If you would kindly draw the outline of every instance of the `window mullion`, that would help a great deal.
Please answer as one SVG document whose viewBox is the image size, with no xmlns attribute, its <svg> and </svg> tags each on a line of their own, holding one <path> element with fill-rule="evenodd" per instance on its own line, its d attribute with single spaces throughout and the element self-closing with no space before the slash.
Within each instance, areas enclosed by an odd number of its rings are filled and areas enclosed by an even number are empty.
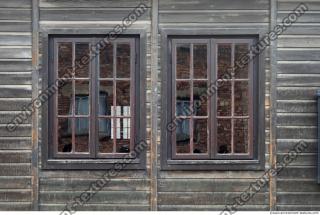
<svg viewBox="0 0 320 215">
<path fill-rule="evenodd" d="M 232 43 L 231 54 L 231 70 L 232 74 L 231 87 L 231 154 L 234 154 L 234 119 L 235 101 L 235 92 L 234 88 L 235 84 L 234 69 L 234 57 L 235 47 L 235 43 Z"/>
<path fill-rule="evenodd" d="M 90 141 L 89 145 L 90 149 L 90 156 L 91 158 L 95 158 L 97 157 L 97 153 L 98 141 L 97 142 L 98 134 L 97 126 L 98 124 L 97 114 L 98 109 L 99 93 L 97 93 L 98 89 L 98 81 L 99 55 L 100 53 L 97 54 L 94 59 L 89 60 L 89 64 L 91 63 L 89 76 L 90 80 L 90 94 L 92 95 L 89 95 L 91 99 L 90 102 L 90 125 L 89 129 L 90 137 Z M 90 43 L 90 52 L 94 49 L 92 49 L 92 48 L 96 42 L 96 38 L 93 38 Z M 90 53 L 90 59 L 92 55 Z"/>
<path fill-rule="evenodd" d="M 72 121 L 71 126 L 72 144 L 72 148 L 71 153 L 74 154 L 75 152 L 75 134 L 76 130 L 75 123 L 76 119 L 75 121 L 75 42 L 72 42 L 72 103 L 71 108 L 72 106 Z"/>
<path fill-rule="evenodd" d="M 217 130 L 216 119 L 215 121 L 216 115 L 216 106 L 217 88 L 214 94 L 209 97 L 209 101 L 210 107 L 208 112 L 211 125 L 209 133 L 210 133 L 211 140 L 209 144 L 210 144 L 210 151 L 211 153 L 210 158 L 213 159 L 215 158 L 215 154 L 217 141 L 216 137 L 217 133 L 216 128 Z M 217 86 L 216 79 L 217 81 L 217 70 L 216 72 L 217 64 L 217 53 L 216 44 L 214 39 L 210 39 L 208 58 L 208 62 L 210 62 L 209 67 L 209 83 L 214 85 Z"/>
<path fill-rule="evenodd" d="M 117 62 L 116 64 L 117 56 L 117 43 L 114 43 L 113 48 L 113 110 L 111 110 L 113 113 L 113 117 L 111 117 L 111 119 L 113 122 L 112 133 L 113 131 L 113 153 L 116 153 L 116 148 L 117 130 L 117 126 L 116 109 L 116 86 L 116 75 L 117 67 L 116 69 Z"/>
<path fill-rule="evenodd" d="M 193 150 L 194 146 L 193 147 L 194 133 L 194 129 L 193 125 L 194 117 L 194 107 L 193 102 L 194 104 L 193 95 L 193 77 L 194 79 L 193 70 L 193 43 L 191 43 L 190 46 L 190 82 L 189 80 L 190 86 L 190 101 L 190 110 L 192 110 L 191 114 L 190 115 L 190 119 L 189 123 L 190 129 L 189 127 L 190 135 L 190 154 L 193 154 Z"/>
</svg>

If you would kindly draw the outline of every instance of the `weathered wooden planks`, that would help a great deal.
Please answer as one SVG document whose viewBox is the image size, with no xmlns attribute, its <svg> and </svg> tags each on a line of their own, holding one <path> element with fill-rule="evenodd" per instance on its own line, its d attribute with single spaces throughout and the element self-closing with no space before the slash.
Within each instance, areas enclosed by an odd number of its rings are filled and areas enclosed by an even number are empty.
<svg viewBox="0 0 320 215">
<path fill-rule="evenodd" d="M 3 150 L 22 150 L 31 149 L 31 138 L 29 137 L 1 137 L 0 140 L 0 149 Z"/>
<path fill-rule="evenodd" d="M 279 204 L 288 205 L 294 205 L 298 204 L 305 205 L 315 205 L 319 204 L 320 200 L 320 193 L 312 193 L 304 191 L 303 193 L 299 192 L 297 193 L 293 192 L 285 193 L 278 193 L 278 202 Z"/>
<path fill-rule="evenodd" d="M 7 20 L 24 21 L 31 21 L 31 11 L 30 9 L 12 8 L 0 8 L 0 20 Z"/>
<path fill-rule="evenodd" d="M 225 206 L 226 205 L 220 205 L 214 204 L 216 205 L 160 205 L 158 208 L 159 211 L 218 211 L 222 210 Z M 264 211 L 269 210 L 269 205 L 247 205 L 247 204 L 237 208 L 241 211 Z"/>
<path fill-rule="evenodd" d="M 158 196 L 159 200 L 158 200 L 161 205 L 208 205 L 215 204 L 220 205 L 229 203 L 229 204 L 233 202 L 234 198 L 239 196 L 241 193 L 234 192 L 230 193 L 216 192 L 159 192 Z M 249 202 L 248 200 L 248 204 L 267 204 L 268 202 L 268 194 L 266 193 L 257 193 L 254 198 L 252 198 Z"/>
<path fill-rule="evenodd" d="M 286 126 L 284 125 L 293 126 L 316 126 L 317 124 L 317 114 L 315 113 L 278 113 L 277 116 L 277 124 L 281 126 Z"/>
<path fill-rule="evenodd" d="M 159 192 L 214 192 L 212 193 L 219 192 L 241 192 L 247 190 L 250 185 L 250 183 L 254 183 L 255 181 L 254 179 L 250 180 L 251 179 L 162 179 L 158 181 L 158 188 Z M 267 187 L 261 190 L 263 192 L 267 191 Z"/>
<path fill-rule="evenodd" d="M 277 96 L 278 100 L 311 100 L 315 101 L 316 95 L 315 93 L 318 88 L 319 87 L 278 87 L 277 90 Z"/>
<path fill-rule="evenodd" d="M 279 73 L 287 74 L 319 74 L 319 70 L 320 62 L 318 61 L 305 61 L 303 62 L 287 61 L 285 62 L 280 62 L 278 63 Z"/>
<path fill-rule="evenodd" d="M 74 1 L 66 0 L 58 0 L 60 1 L 54 0 L 40 0 L 39 5 L 42 8 L 65 8 L 69 7 L 70 8 L 103 8 L 126 8 L 135 7 L 139 5 L 140 3 L 144 3 L 146 6 L 151 7 L 151 0 L 133 0 L 129 1 L 125 0 L 119 0 L 115 1 L 111 0 L 72 0 Z"/>
<path fill-rule="evenodd" d="M 82 206 L 84 207 L 78 208 L 82 211 L 146 211 L 150 210 L 150 206 L 148 204 L 144 205 L 140 204 L 108 204 L 104 203 L 98 204 L 99 203 L 91 204 L 93 203 L 89 203 Z M 45 211 L 60 211 L 64 210 L 66 205 L 64 204 L 59 204 L 50 203 L 46 204 L 41 204 L 40 206 L 40 210 Z"/>
<path fill-rule="evenodd" d="M 254 23 L 262 23 L 268 21 L 268 11 L 241 11 L 241 10 L 233 12 L 231 11 L 221 11 L 217 10 L 211 11 L 200 11 L 196 10 L 192 11 L 184 11 L 177 10 L 173 11 L 160 11 L 159 16 L 160 23 L 207 23 L 205 22 L 212 23 L 249 23 L 247 22 Z"/>
<path fill-rule="evenodd" d="M 31 187 L 31 177 L 0 177 L 0 190 L 3 189 L 30 189 Z"/>
<path fill-rule="evenodd" d="M 53 8 L 47 9 L 44 8 L 40 10 L 40 20 L 43 21 L 107 21 L 121 21 L 131 13 L 133 9 L 105 9 L 101 8 L 97 9 L 80 8 L 76 9 L 68 9 L 64 8 L 56 9 Z M 143 15 L 138 18 L 139 21 L 146 20 L 150 20 L 150 8 Z"/>
<path fill-rule="evenodd" d="M 302 48 L 295 48 L 291 49 L 287 48 L 288 49 L 278 49 L 278 60 L 287 61 L 319 61 L 320 59 L 320 49 Z"/>
<path fill-rule="evenodd" d="M 41 191 L 49 191 L 53 189 L 53 187 L 55 191 L 79 191 L 88 189 L 91 183 L 95 183 L 96 179 L 86 179 L 72 178 L 68 179 L 64 178 L 50 178 L 48 179 L 41 179 L 40 182 Z M 108 184 L 102 191 L 148 191 L 149 189 L 149 181 L 144 179 L 128 179 L 124 178 L 126 179 L 112 179 Z"/>
<path fill-rule="evenodd" d="M 311 192 L 318 193 L 320 192 L 320 188 L 317 184 L 315 180 L 300 180 L 296 179 L 286 180 L 281 180 L 282 179 L 278 180 L 278 182 L 279 185 L 278 190 L 280 192 Z"/>
<path fill-rule="evenodd" d="M 161 0 L 159 3 L 159 9 L 162 10 L 195 10 L 193 9 L 202 10 L 212 9 L 219 10 L 224 10 L 228 9 L 233 10 L 238 10 L 245 9 L 243 10 L 265 9 L 265 10 L 269 9 L 269 2 L 266 0 L 249 0 L 235 1 L 228 3 L 227 1 L 223 0 L 214 0 L 216 1 L 208 0 L 191 1 L 183 0 Z"/>
<path fill-rule="evenodd" d="M 94 197 L 91 201 L 92 202 L 97 203 L 120 204 L 148 204 L 149 200 L 148 201 L 149 195 L 147 192 L 141 191 L 99 191 Z M 71 192 L 63 191 L 48 191 L 42 192 L 41 190 L 39 198 L 40 200 L 40 204 L 57 203 L 61 203 L 61 204 L 65 203 L 74 199 L 74 197 L 78 196 L 84 191 L 76 191 L 78 192 L 70 191 Z"/>
</svg>

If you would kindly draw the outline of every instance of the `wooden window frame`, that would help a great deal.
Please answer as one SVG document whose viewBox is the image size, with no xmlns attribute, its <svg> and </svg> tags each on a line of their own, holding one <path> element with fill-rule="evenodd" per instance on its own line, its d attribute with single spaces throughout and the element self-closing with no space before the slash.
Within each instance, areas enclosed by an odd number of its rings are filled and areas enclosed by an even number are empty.
<svg viewBox="0 0 320 215">
<path fill-rule="evenodd" d="M 145 114 L 146 88 L 146 76 L 146 62 L 145 58 L 146 54 L 146 28 L 133 29 L 126 31 L 126 34 L 120 35 L 114 42 L 126 40 L 134 45 L 134 50 L 131 50 L 131 54 L 135 53 L 131 71 L 134 71 L 134 79 L 130 81 L 132 93 L 130 93 L 131 109 L 133 109 L 131 116 L 135 119 L 131 118 L 132 124 L 131 129 L 135 130 L 130 132 L 130 149 L 134 149 L 141 140 L 145 141 L 146 133 L 146 118 Z M 54 153 L 53 146 L 53 139 L 55 135 L 48 131 L 53 131 L 53 125 L 54 117 L 52 108 L 55 104 L 53 95 L 48 102 L 42 104 L 42 141 L 41 145 L 42 167 L 44 169 L 103 169 L 110 168 L 117 163 L 121 163 L 125 157 L 126 161 L 128 153 L 102 154 L 95 153 L 90 157 L 83 157 L 75 155 L 68 157 Z M 55 47 L 53 42 L 62 38 L 70 38 L 70 40 L 76 40 L 79 38 L 95 43 L 106 36 L 105 33 L 114 30 L 111 28 L 98 29 L 91 29 L 87 30 L 83 29 L 42 29 L 42 38 L 43 45 L 42 49 L 43 55 L 42 80 L 42 85 L 43 89 L 49 87 L 54 79 L 53 76 L 54 63 L 55 58 L 52 54 Z M 126 169 L 145 169 L 146 161 L 146 150 L 139 154 L 126 165 Z M 98 146 L 97 135 L 91 135 L 89 146 L 91 145 L 90 149 L 95 151 Z M 90 92 L 95 91 L 96 96 L 98 91 L 97 87 L 93 89 L 98 81 L 98 77 L 91 79 L 91 83 Z M 99 114 L 96 113 L 96 105 L 91 105 L 92 113 L 89 117 L 95 117 Z M 93 60 L 92 67 L 98 65 L 99 58 L 98 56 Z M 91 131 L 98 132 L 94 122 Z M 93 96 L 94 101 L 92 103 L 97 103 Z M 92 68 L 94 72 L 97 69 Z M 93 140 L 96 144 L 92 144 Z"/>
<path fill-rule="evenodd" d="M 255 42 L 263 36 L 262 30 L 260 31 L 251 29 L 231 30 L 226 33 L 222 31 L 207 28 L 199 29 L 194 29 L 180 30 L 178 26 L 177 29 L 163 27 L 160 31 L 161 33 L 162 48 L 161 55 L 162 60 L 161 63 L 163 69 L 162 76 L 162 100 L 161 104 L 162 108 L 161 135 L 161 169 L 166 170 L 260 170 L 264 169 L 264 150 L 265 146 L 264 139 L 265 134 L 264 125 L 265 124 L 264 113 L 265 86 L 264 81 L 264 53 L 261 53 L 253 62 L 254 69 L 252 86 L 253 90 L 252 118 L 253 122 L 253 146 L 252 153 L 248 156 L 232 156 L 219 154 L 218 156 L 212 157 L 205 157 L 189 156 L 183 157 L 175 156 L 173 152 L 174 145 L 172 139 L 172 132 L 168 131 L 167 126 L 173 119 L 173 98 L 172 94 L 174 85 L 170 83 L 175 81 L 172 77 L 173 70 L 172 55 L 174 50 L 172 42 L 176 39 L 180 40 L 187 39 L 193 41 L 208 40 L 223 41 L 233 41 L 237 39 L 255 39 Z M 213 111 L 210 122 L 213 118 L 217 111 Z M 209 129 L 217 130 L 211 127 L 216 126 L 212 123 L 209 127 Z M 210 132 L 210 138 L 214 138 L 213 132 Z M 213 64 L 207 63 L 210 68 L 215 66 Z M 211 146 L 211 153 L 215 152 Z"/>
</svg>

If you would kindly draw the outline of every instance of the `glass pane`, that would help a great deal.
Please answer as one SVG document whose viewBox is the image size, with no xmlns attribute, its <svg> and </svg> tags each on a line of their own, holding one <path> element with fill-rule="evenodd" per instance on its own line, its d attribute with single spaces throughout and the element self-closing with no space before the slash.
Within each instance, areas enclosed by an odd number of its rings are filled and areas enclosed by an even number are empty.
<svg viewBox="0 0 320 215">
<path fill-rule="evenodd" d="M 231 57 L 232 51 L 231 44 L 219 44 L 218 47 L 218 78 L 221 78 L 231 67 Z"/>
<path fill-rule="evenodd" d="M 130 116 L 130 81 L 117 81 L 116 84 L 116 115 L 119 116 Z"/>
<path fill-rule="evenodd" d="M 58 152 L 71 152 L 72 150 L 72 119 L 70 118 L 58 118 Z"/>
<path fill-rule="evenodd" d="M 249 136 L 248 129 L 248 119 L 235 119 L 234 122 L 234 141 L 235 153 L 247 153 L 248 151 L 248 134 Z"/>
<path fill-rule="evenodd" d="M 235 47 L 235 62 L 238 61 L 239 61 L 239 64 L 234 64 L 237 65 L 241 65 L 244 63 L 241 63 L 241 58 L 247 54 L 248 52 L 248 44 L 236 44 Z M 247 79 L 248 77 L 248 64 L 245 64 L 243 68 L 239 68 L 236 70 L 235 71 L 235 78 Z"/>
<path fill-rule="evenodd" d="M 193 141 L 194 145 L 194 149 L 193 153 L 207 153 L 208 132 L 207 120 L 208 119 L 194 119 L 194 137 Z"/>
<path fill-rule="evenodd" d="M 72 72 L 72 43 L 59 43 L 58 46 L 58 77 L 62 79 L 63 75 L 68 73 L 68 70 L 70 75 Z"/>
<path fill-rule="evenodd" d="M 178 44 L 177 46 L 176 67 L 176 75 L 177 79 L 186 79 L 190 78 L 190 45 L 188 44 Z"/>
<path fill-rule="evenodd" d="M 89 81 L 83 80 L 76 80 L 75 83 L 75 115 L 88 115 L 89 113 L 90 102 L 89 99 Z"/>
<path fill-rule="evenodd" d="M 190 123 L 189 125 L 190 120 L 188 119 L 179 119 L 177 120 L 176 135 L 176 152 L 179 153 L 190 153 Z"/>
<path fill-rule="evenodd" d="M 117 44 L 117 77 L 120 78 L 130 78 L 130 44 Z"/>
<path fill-rule="evenodd" d="M 72 95 L 73 95 L 72 81 L 64 81 L 64 83 L 59 82 L 58 91 L 58 114 L 61 115 L 72 115 Z"/>
<path fill-rule="evenodd" d="M 113 45 L 111 44 L 107 44 L 105 48 L 100 52 L 100 78 L 112 78 L 113 76 Z"/>
<path fill-rule="evenodd" d="M 102 115 L 106 115 L 111 116 L 113 103 L 113 81 L 100 81 L 100 86 L 99 103 L 99 114 Z"/>
<path fill-rule="evenodd" d="M 218 87 L 217 104 L 217 115 L 220 116 L 231 116 L 231 105 L 232 107 L 231 96 L 232 92 L 231 83 L 229 82 L 225 82 Z"/>
<path fill-rule="evenodd" d="M 207 87 L 207 81 L 194 81 L 193 86 L 193 93 L 194 107 L 194 111 L 195 111 L 194 115 L 201 116 L 206 116 L 207 114 L 208 105 L 207 100 L 207 94 L 206 92 L 208 88 Z"/>
<path fill-rule="evenodd" d="M 193 47 L 193 52 L 194 60 L 193 64 L 194 68 L 194 78 L 197 79 L 206 79 L 207 77 L 207 46 L 206 44 L 196 45 L 196 43 Z"/>
<path fill-rule="evenodd" d="M 218 153 L 223 154 L 227 153 L 231 153 L 231 119 L 218 119 L 217 138 L 217 144 L 218 148 L 217 149 Z"/>
<path fill-rule="evenodd" d="M 131 127 L 130 122 L 130 118 L 117 118 L 116 121 L 116 152 L 121 153 L 129 153 L 130 151 L 130 129 Z"/>
<path fill-rule="evenodd" d="M 179 116 L 185 116 L 190 115 L 192 111 L 190 109 L 190 93 L 191 95 L 190 87 L 190 83 L 187 81 L 177 81 L 176 84 L 176 115 Z"/>
<path fill-rule="evenodd" d="M 78 152 L 89 152 L 89 119 L 87 118 L 75 118 L 75 151 Z"/>
<path fill-rule="evenodd" d="M 89 44 L 87 43 L 76 43 L 75 46 L 75 59 L 77 63 L 74 65 L 82 65 L 79 67 L 80 66 L 76 66 L 75 75 L 75 77 L 88 77 L 89 75 L 89 69 L 90 61 L 87 60 L 82 60 L 84 56 L 85 58 L 90 57 L 90 53 Z M 83 62 L 88 62 L 85 64 L 81 63 Z"/>
<path fill-rule="evenodd" d="M 235 115 L 240 116 L 248 116 L 249 95 L 248 83 L 247 81 L 236 81 L 235 84 L 235 93 L 234 97 L 235 103 Z"/>
<path fill-rule="evenodd" d="M 99 152 L 102 153 L 112 153 L 113 151 L 113 131 L 111 125 L 111 119 L 109 118 L 105 119 L 99 119 Z"/>
</svg>

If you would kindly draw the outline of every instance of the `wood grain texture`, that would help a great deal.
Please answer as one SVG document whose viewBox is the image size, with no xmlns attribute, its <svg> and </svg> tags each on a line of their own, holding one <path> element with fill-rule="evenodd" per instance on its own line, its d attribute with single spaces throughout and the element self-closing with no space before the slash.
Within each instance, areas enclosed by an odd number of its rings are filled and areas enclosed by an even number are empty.
<svg viewBox="0 0 320 215">
<path fill-rule="evenodd" d="M 146 6 L 151 7 L 151 0 L 129 0 L 131 1 L 123 0 L 116 0 L 118 1 L 110 0 L 72 0 L 74 1 L 66 0 L 40 0 L 39 6 L 42 8 L 91 8 L 133 8 L 137 6 L 141 3 L 144 3 Z"/>
<path fill-rule="evenodd" d="M 202 10 L 212 9 L 219 10 L 224 10 L 228 9 L 233 10 L 242 10 L 240 9 L 249 10 L 260 9 L 264 10 L 268 10 L 269 8 L 269 2 L 266 0 L 250 0 L 234 1 L 230 2 L 223 0 L 214 0 L 216 1 L 208 0 L 191 1 L 173 0 L 161 0 L 159 6 L 159 10 L 195 10 L 193 9 Z"/>
</svg>

